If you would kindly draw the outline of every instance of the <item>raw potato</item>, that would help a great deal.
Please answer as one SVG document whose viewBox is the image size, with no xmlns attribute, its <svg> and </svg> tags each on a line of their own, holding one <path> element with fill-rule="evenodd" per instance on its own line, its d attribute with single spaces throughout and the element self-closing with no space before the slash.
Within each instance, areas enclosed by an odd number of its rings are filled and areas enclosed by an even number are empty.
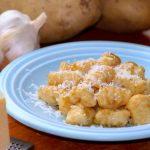
<svg viewBox="0 0 150 150">
<path fill-rule="evenodd" d="M 100 20 L 97 24 L 96 27 L 104 30 L 120 33 L 128 33 L 139 32 L 150 28 L 150 0 L 100 0 L 102 3 L 102 16 Z"/>
<path fill-rule="evenodd" d="M 53 43 L 62 41 L 71 38 L 79 33 L 85 29 L 95 24 L 99 19 L 101 15 L 101 5 L 100 0 L 63 0 L 63 3 L 62 0 L 32 0 L 34 1 L 28 0 L 1 0 L 0 9 L 0 13 L 3 13 L 4 11 L 13 9 L 14 10 L 18 10 L 30 16 L 31 20 L 33 20 L 43 12 L 45 12 L 47 16 L 47 21 L 43 28 L 41 29 L 39 34 L 41 38 L 41 43 Z"/>
</svg>

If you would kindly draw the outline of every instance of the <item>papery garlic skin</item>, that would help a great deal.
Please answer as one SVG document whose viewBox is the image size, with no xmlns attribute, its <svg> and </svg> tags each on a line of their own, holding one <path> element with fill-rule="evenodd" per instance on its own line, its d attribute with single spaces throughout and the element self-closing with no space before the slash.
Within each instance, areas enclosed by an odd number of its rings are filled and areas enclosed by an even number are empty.
<svg viewBox="0 0 150 150">
<path fill-rule="evenodd" d="M 10 62 L 17 58 L 34 50 L 39 48 L 39 37 L 38 37 L 36 32 L 31 25 L 27 24 L 16 28 L 3 30 L 3 31 L 0 36 L 0 46 L 1 48 L 8 60 Z"/>
<path fill-rule="evenodd" d="M 3 52 L 0 50 L 0 66 L 3 62 L 5 57 Z"/>
<path fill-rule="evenodd" d="M 10 62 L 19 57 L 30 52 L 39 48 L 40 48 L 39 43 L 40 43 L 39 40 L 38 32 L 39 30 L 43 25 L 46 21 L 46 17 L 45 13 L 43 16 L 43 14 L 38 17 L 37 20 L 33 21 L 30 20 L 29 16 L 25 15 L 18 11 L 14 10 L 9 10 L 0 15 L 0 47 L 3 53 L 4 53 L 8 60 Z M 38 26 L 41 27 L 37 29 L 34 27 Z"/>
<path fill-rule="evenodd" d="M 8 27 L 8 29 L 17 27 L 22 25 L 27 24 L 31 21 L 28 15 L 22 14 L 21 12 L 14 10 L 10 10 L 6 11 L 0 15 L 0 33 L 3 29 L 7 29 Z"/>
</svg>

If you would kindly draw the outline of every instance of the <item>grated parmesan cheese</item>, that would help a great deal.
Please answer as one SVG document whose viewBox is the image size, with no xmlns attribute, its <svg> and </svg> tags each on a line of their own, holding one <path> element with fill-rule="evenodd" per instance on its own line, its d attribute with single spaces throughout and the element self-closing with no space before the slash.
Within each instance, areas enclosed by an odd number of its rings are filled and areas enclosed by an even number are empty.
<svg viewBox="0 0 150 150">
<path fill-rule="evenodd" d="M 135 87 L 143 84 L 142 91 L 145 87 L 145 82 L 146 82 L 147 86 L 150 82 L 150 79 L 146 79 L 148 80 L 144 82 L 143 75 L 144 68 L 135 64 L 136 63 L 129 62 L 120 65 L 121 59 L 117 56 L 109 52 L 108 52 L 102 56 L 104 57 L 97 60 L 92 59 L 94 58 L 88 58 L 90 59 L 75 62 L 73 65 L 69 64 L 71 68 L 67 70 L 67 66 L 63 68 L 63 63 L 61 69 L 56 72 L 52 72 L 52 73 L 48 78 L 48 82 L 51 87 L 56 88 L 56 93 L 58 93 L 60 98 L 56 98 L 57 104 L 58 105 L 63 108 L 69 103 L 71 103 L 70 109 L 74 106 L 80 106 L 84 108 L 92 108 L 97 106 L 98 98 L 98 93 L 103 93 L 103 89 L 109 87 L 106 91 L 108 90 L 108 93 L 114 95 L 114 99 L 113 97 L 109 98 L 112 99 L 112 102 L 117 103 L 120 99 L 123 100 L 122 95 L 118 95 L 118 93 L 113 93 L 113 88 L 119 91 L 121 89 L 124 93 L 125 91 L 137 93 L 140 92 Z M 55 115 L 57 118 L 62 117 L 61 110 L 62 109 L 56 110 L 45 102 L 42 101 L 37 98 L 37 93 L 33 94 L 29 92 L 29 93 L 24 92 L 26 96 L 30 97 L 30 102 L 35 104 L 35 107 L 40 107 L 44 113 L 51 115 Z M 57 88 L 64 89 L 63 94 L 58 91 Z M 63 97 L 69 100 L 67 101 L 63 101 Z M 83 121 L 82 126 L 87 125 Z M 92 124 L 91 127 L 98 127 Z M 62 105 L 59 104 L 62 99 Z M 97 126 L 100 128 L 103 126 L 99 125 Z M 82 117 L 83 117 L 87 114 L 84 113 Z M 80 119 L 76 118 L 79 123 Z M 31 86 L 35 88 L 34 84 Z M 105 97 L 105 101 L 108 99 Z M 74 111 L 78 114 L 79 112 Z M 131 83 L 131 88 L 129 87 Z M 109 88 L 111 89 L 109 92 Z M 65 61 L 64 64 L 65 66 Z M 118 106 L 120 105 L 115 105 Z"/>
</svg>

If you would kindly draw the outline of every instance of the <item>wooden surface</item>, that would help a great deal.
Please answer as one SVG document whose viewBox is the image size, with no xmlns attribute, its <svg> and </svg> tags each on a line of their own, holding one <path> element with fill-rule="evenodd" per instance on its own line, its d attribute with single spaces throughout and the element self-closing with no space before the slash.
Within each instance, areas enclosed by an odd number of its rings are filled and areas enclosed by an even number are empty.
<svg viewBox="0 0 150 150">
<path fill-rule="evenodd" d="M 97 142 L 81 141 L 63 138 L 64 137 L 59 137 L 49 134 L 44 133 L 33 129 L 19 122 L 13 118 L 9 115 L 8 116 L 9 126 L 10 136 L 14 137 L 30 142 L 34 144 L 34 150 L 86 150 L 150 150 L 150 138 L 148 139 L 144 139 L 135 141 L 117 142 Z M 85 31 L 79 35 L 70 40 L 64 42 L 75 41 L 96 40 L 120 41 L 127 42 L 136 43 L 150 46 L 150 39 L 139 33 L 138 34 L 122 35 L 106 32 L 96 29 L 91 28 Z M 0 65 L 0 72 L 8 63 L 8 62 L 5 58 L 4 64 Z"/>
</svg>

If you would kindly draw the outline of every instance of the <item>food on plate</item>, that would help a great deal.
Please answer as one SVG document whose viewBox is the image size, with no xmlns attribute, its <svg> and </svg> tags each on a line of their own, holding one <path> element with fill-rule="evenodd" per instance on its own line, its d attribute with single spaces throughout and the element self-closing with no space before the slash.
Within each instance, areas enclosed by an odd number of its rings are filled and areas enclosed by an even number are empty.
<svg viewBox="0 0 150 150">
<path fill-rule="evenodd" d="M 119 68 L 120 69 L 125 70 L 132 73 L 130 74 L 132 75 L 136 75 L 141 78 L 144 79 L 145 77 L 145 68 L 143 66 L 139 66 L 135 63 L 131 61 L 129 61 L 125 62 L 125 63 L 120 65 Z"/>
<path fill-rule="evenodd" d="M 66 62 L 62 62 L 58 71 L 62 70 L 66 71 L 64 70 L 68 70 L 72 71 L 72 67 L 73 69 L 72 65 Z"/>
<path fill-rule="evenodd" d="M 120 127 L 125 126 L 128 122 L 130 116 L 130 112 L 128 110 L 124 109 L 101 109 L 97 111 L 95 115 L 94 122 L 97 124 L 99 124 L 103 126 L 107 126 L 111 127 L 109 126 Z"/>
<path fill-rule="evenodd" d="M 95 115 L 95 111 L 94 108 L 88 107 L 84 107 L 80 105 L 73 105 L 67 115 L 66 119 L 66 123 L 74 125 L 82 125 L 86 126 L 90 125 L 93 121 Z"/>
<path fill-rule="evenodd" d="M 66 116 L 69 111 L 70 110 L 72 105 L 73 105 L 70 101 L 70 97 L 65 93 L 64 93 L 60 95 L 58 99 L 58 103 L 60 112 L 64 115 Z"/>
<path fill-rule="evenodd" d="M 150 0 L 100 0 L 102 4 L 102 16 L 96 25 L 96 27 L 101 29 L 113 32 L 122 33 L 127 33 L 140 32 L 146 30 L 150 28 L 150 5 Z"/>
<path fill-rule="evenodd" d="M 97 94 L 97 98 L 99 106 L 102 108 L 120 108 L 118 107 L 123 106 L 127 104 L 129 100 L 129 99 L 132 95 L 132 93 L 128 90 L 118 87 L 111 85 L 107 85 L 109 86 L 105 86 L 101 88 Z"/>
<path fill-rule="evenodd" d="M 97 61 L 91 58 L 90 59 L 79 61 L 73 63 L 73 71 L 77 70 L 85 74 L 91 69 L 91 67 L 97 63 Z"/>
<path fill-rule="evenodd" d="M 137 94 L 142 93 L 147 86 L 147 82 L 145 80 L 141 80 L 143 79 L 137 77 L 137 78 L 132 77 L 128 78 L 126 78 L 122 77 L 124 78 L 116 76 L 114 79 L 114 82 L 117 84 L 122 84 L 122 87 L 125 88 L 129 89 L 132 93 L 133 95 Z"/>
<path fill-rule="evenodd" d="M 147 83 L 148 83 L 146 89 L 141 93 L 144 95 L 150 95 L 150 80 L 148 78 Z"/>
<path fill-rule="evenodd" d="M 73 87 L 69 93 L 70 101 L 71 103 L 76 104 L 80 103 L 82 106 L 87 107 L 95 107 L 97 103 L 97 102 L 94 98 L 94 93 L 90 91 L 91 90 L 87 87 L 83 85 L 78 84 L 80 85 Z"/>
<path fill-rule="evenodd" d="M 114 67 L 115 66 L 119 65 L 121 63 L 121 59 L 116 55 L 114 55 L 114 54 L 110 52 L 107 52 L 105 53 L 97 60 L 100 65 L 106 65 Z"/>
<path fill-rule="evenodd" d="M 82 79 L 81 73 L 77 71 L 61 71 L 57 72 L 52 72 L 48 74 L 48 81 L 49 85 L 57 85 L 61 84 L 65 81 L 69 81 L 74 85 L 78 85 Z"/>
<path fill-rule="evenodd" d="M 133 95 L 136 94 L 142 93 L 147 86 L 147 81 L 145 79 L 145 71 L 144 67 L 140 66 L 139 66 L 135 63 L 130 61 L 129 63 L 129 61 L 125 63 L 115 67 L 116 75 L 114 79 L 114 82 L 117 84 L 121 84 L 123 88 L 127 88 L 127 89 L 131 90 L 131 91 Z"/>
<path fill-rule="evenodd" d="M 103 65 L 94 65 L 90 71 L 86 74 L 84 78 L 84 82 L 87 84 L 91 84 L 91 87 L 96 88 L 100 88 L 101 84 L 105 82 L 108 83 L 109 83 L 113 80 L 115 76 L 115 72 L 113 68 L 109 66 Z"/>
<path fill-rule="evenodd" d="M 59 111 L 66 117 L 66 123 L 74 125 L 90 126 L 92 124 L 96 124 L 101 126 L 114 127 L 118 127 L 125 126 L 129 123 L 133 124 L 133 125 L 150 123 L 148 119 L 150 114 L 149 105 L 150 98 L 149 97 L 150 79 L 145 79 L 145 70 L 143 66 L 138 66 L 135 62 L 129 61 L 121 64 L 121 59 L 116 55 L 110 52 L 106 52 L 97 60 L 90 58 L 86 60 L 77 61 L 72 64 L 66 62 L 62 62 L 58 71 L 49 73 L 48 76 L 48 85 L 41 86 L 38 92 L 38 97 L 46 102 L 50 105 L 54 106 L 58 106 Z M 143 115 L 145 115 L 142 120 L 139 118 Z"/>
<path fill-rule="evenodd" d="M 0 49 L 4 54 L 8 60 L 10 62 L 19 57 L 30 52 L 39 48 L 40 46 L 39 47 L 40 40 L 39 42 L 39 37 L 38 33 L 40 29 L 45 23 L 47 18 L 45 13 L 41 13 L 41 15 L 33 21 L 31 21 L 28 15 L 24 14 L 19 11 L 13 10 L 9 10 L 4 12 L 0 15 Z"/>
<path fill-rule="evenodd" d="M 52 0 L 46 1 L 48 0 L 38 0 L 34 1 L 28 0 L 23 1 L 19 0 L 3 0 L 5 1 L 1 1 L 0 9 L 0 13 L 2 13 L 7 10 L 18 10 L 25 14 L 29 15 L 32 20 L 33 20 L 43 12 L 45 12 L 47 16 L 47 21 L 46 23 L 40 31 L 39 33 L 41 41 L 41 43 L 54 43 L 66 40 L 78 34 L 85 29 L 95 24 L 99 19 L 101 15 L 101 4 L 100 0 L 62 0 Z"/>
<path fill-rule="evenodd" d="M 44 85 L 42 86 L 41 86 L 38 92 L 38 96 L 41 100 L 42 99 L 49 104 L 49 105 L 54 106 L 58 105 L 58 98 L 61 96 L 59 95 L 65 92 L 65 89 L 60 87 L 60 88 L 57 86 Z"/>
<path fill-rule="evenodd" d="M 135 95 L 129 99 L 129 101 L 126 106 L 126 107 L 130 112 L 131 116 L 130 114 L 131 119 L 130 117 L 130 122 L 135 125 L 141 125 L 150 123 L 150 99 L 149 95 L 146 95 L 139 94 Z"/>
</svg>

